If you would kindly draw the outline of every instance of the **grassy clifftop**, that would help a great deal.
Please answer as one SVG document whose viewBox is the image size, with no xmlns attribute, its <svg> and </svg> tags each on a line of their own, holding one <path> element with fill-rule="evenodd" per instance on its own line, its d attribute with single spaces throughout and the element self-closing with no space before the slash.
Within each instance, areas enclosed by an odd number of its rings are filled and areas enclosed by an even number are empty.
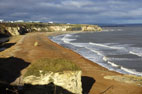
<svg viewBox="0 0 142 94">
<path fill-rule="evenodd" d="M 48 72 L 57 72 L 70 71 L 74 71 L 79 70 L 81 69 L 72 62 L 72 61 L 60 58 L 56 59 L 42 58 L 44 59 L 40 59 L 32 63 L 29 67 L 25 75 L 25 76 L 36 75 L 34 76 L 39 76 L 41 73 L 44 74 Z"/>
</svg>

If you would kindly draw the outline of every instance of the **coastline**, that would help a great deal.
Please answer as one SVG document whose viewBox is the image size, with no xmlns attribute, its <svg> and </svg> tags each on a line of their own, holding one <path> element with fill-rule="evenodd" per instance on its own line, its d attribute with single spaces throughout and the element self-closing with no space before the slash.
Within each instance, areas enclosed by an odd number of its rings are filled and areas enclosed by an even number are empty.
<svg viewBox="0 0 142 94">
<path fill-rule="evenodd" d="M 57 36 L 51 37 L 49 37 L 52 41 L 64 47 L 72 50 L 77 53 L 78 53 L 85 58 L 92 61 L 93 62 L 94 62 L 103 67 L 109 69 L 107 70 L 115 71 L 121 74 L 132 75 L 140 76 L 142 75 L 141 72 L 135 71 L 135 67 L 134 69 L 131 69 L 126 66 L 120 65 L 116 63 L 115 62 L 115 61 L 108 60 L 112 58 L 110 58 L 106 56 L 108 55 L 108 56 L 112 54 L 111 51 L 105 52 L 105 50 L 103 54 L 103 50 L 108 48 L 111 49 L 119 49 L 118 47 L 114 47 L 112 44 L 112 48 L 110 45 L 98 43 L 96 42 L 95 41 L 95 39 L 91 38 L 93 39 L 87 38 L 87 36 L 92 34 L 93 36 L 93 34 L 97 36 L 97 35 L 103 33 L 107 33 L 105 32 L 98 33 L 94 32 L 95 33 L 89 32 L 82 32 L 84 33 L 72 34 L 65 34 Z M 103 38 L 98 39 L 103 41 Z M 129 58 L 127 59 L 133 59 L 133 57 Z M 110 34 L 112 32 L 106 32 Z M 123 49 L 125 52 L 125 47 Z M 100 49 L 102 49 L 102 53 L 101 51 Z M 113 58 L 112 59 L 116 59 L 115 58 L 115 57 Z M 87 41 L 91 41 L 92 42 L 89 42 Z M 116 55 L 117 53 L 117 52 L 115 53 Z M 92 35 L 91 37 L 93 37 Z M 93 41 L 94 41 L 93 43 L 92 40 Z M 112 53 L 114 54 L 114 52 Z M 84 37 L 81 37 L 82 36 Z M 87 40 L 88 39 L 90 40 Z M 105 43 L 105 40 L 104 41 Z"/>
<path fill-rule="evenodd" d="M 111 80 L 107 79 L 104 79 L 104 77 L 106 78 L 117 76 L 119 75 L 120 77 L 125 78 L 125 75 L 112 71 L 110 71 L 89 60 L 88 60 L 76 53 L 69 49 L 63 47 L 55 43 L 48 38 L 46 37 L 62 34 L 69 33 L 71 32 L 64 32 L 66 33 L 60 32 L 54 32 L 50 33 L 46 32 L 48 33 L 30 33 L 23 36 L 22 37 L 18 43 L 10 48 L 2 52 L 0 52 L 0 56 L 2 57 L 3 54 L 3 56 L 4 57 L 6 56 L 11 57 L 12 54 L 15 57 L 21 58 L 26 61 L 31 62 L 37 59 L 38 58 L 48 57 L 49 58 L 64 58 L 69 59 L 73 61 L 81 68 L 83 73 L 82 76 L 86 77 L 86 76 L 91 78 L 95 80 L 95 82 L 90 88 L 90 94 L 103 94 L 104 91 L 109 88 L 110 89 L 106 91 L 105 94 L 141 94 L 142 92 L 142 87 L 138 86 L 135 82 L 131 83 L 130 82 L 128 83 L 121 81 L 116 81 L 115 78 Z M 33 43 L 35 41 L 39 41 L 39 45 L 41 46 L 35 48 L 31 47 L 30 47 Z M 24 48 L 24 50 L 19 49 L 21 48 Z M 21 72 L 24 73 L 25 69 Z M 27 53 L 28 51 L 28 55 L 26 56 L 25 56 Z M 85 85 L 86 87 L 84 88 L 87 88 L 87 84 Z M 9 51 L 12 50 L 12 52 Z M 16 49 L 18 48 L 19 50 Z M 90 82 L 85 82 L 88 83 Z M 73 33 L 72 31 L 71 33 Z M 51 47 L 52 45 L 52 49 Z M 14 52 L 13 50 L 14 48 Z M 3 53 L 2 55 L 1 53 Z"/>
</svg>

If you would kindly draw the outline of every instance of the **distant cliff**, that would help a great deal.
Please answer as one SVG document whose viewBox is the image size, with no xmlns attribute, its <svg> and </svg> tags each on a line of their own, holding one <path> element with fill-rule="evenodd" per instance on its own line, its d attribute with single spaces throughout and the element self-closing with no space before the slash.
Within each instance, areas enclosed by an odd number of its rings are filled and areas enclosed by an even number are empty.
<svg viewBox="0 0 142 94">
<path fill-rule="evenodd" d="M 36 31 L 44 32 L 48 32 L 63 31 L 102 31 L 101 27 L 100 27 L 96 25 L 92 25 L 76 24 L 56 24 L 40 23 L 0 23 L 0 36 L 12 36 L 24 34 L 30 32 L 38 32 Z"/>
</svg>

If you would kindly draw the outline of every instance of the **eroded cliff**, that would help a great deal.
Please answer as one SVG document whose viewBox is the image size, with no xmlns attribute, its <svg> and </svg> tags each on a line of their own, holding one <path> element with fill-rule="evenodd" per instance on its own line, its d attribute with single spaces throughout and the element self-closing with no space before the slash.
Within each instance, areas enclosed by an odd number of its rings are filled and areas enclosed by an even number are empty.
<svg viewBox="0 0 142 94">
<path fill-rule="evenodd" d="M 56 32 L 61 31 L 102 31 L 101 27 L 100 27 L 96 25 L 85 25 L 79 24 L 81 25 L 75 24 L 55 24 L 39 23 L 0 23 L 0 35 L 13 36 L 14 36 L 27 33 L 30 32 L 34 32 L 38 31 L 43 32 L 53 32 L 58 31 Z"/>
</svg>

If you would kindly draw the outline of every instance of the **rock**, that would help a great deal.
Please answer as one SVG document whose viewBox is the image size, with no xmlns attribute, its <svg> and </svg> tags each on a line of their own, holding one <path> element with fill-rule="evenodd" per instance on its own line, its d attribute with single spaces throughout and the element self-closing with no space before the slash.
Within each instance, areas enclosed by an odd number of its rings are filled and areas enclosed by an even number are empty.
<svg viewBox="0 0 142 94">
<path fill-rule="evenodd" d="M 38 41 L 37 43 L 36 41 L 34 44 L 35 47 L 39 45 Z"/>
<path fill-rule="evenodd" d="M 19 31 L 20 29 L 20 27 L 6 27 L 6 29 L 10 34 L 12 36 L 20 35 Z"/>
<path fill-rule="evenodd" d="M 133 75 L 134 76 L 130 75 L 120 75 L 110 76 L 108 75 L 103 77 L 106 79 L 108 79 L 117 81 L 121 82 L 134 84 L 138 85 L 142 85 L 142 77 L 135 76 Z"/>
<path fill-rule="evenodd" d="M 24 81 L 25 84 L 38 85 L 46 85 L 51 83 L 51 82 L 55 84 L 53 85 L 60 86 L 65 89 L 69 91 L 70 92 L 77 94 L 82 94 L 82 90 L 81 79 L 81 71 L 66 71 L 62 72 L 55 72 L 57 73 L 51 72 L 47 72 L 47 73 L 43 75 L 42 72 L 40 76 L 35 76 L 33 75 L 25 77 L 23 81 Z"/>
</svg>

